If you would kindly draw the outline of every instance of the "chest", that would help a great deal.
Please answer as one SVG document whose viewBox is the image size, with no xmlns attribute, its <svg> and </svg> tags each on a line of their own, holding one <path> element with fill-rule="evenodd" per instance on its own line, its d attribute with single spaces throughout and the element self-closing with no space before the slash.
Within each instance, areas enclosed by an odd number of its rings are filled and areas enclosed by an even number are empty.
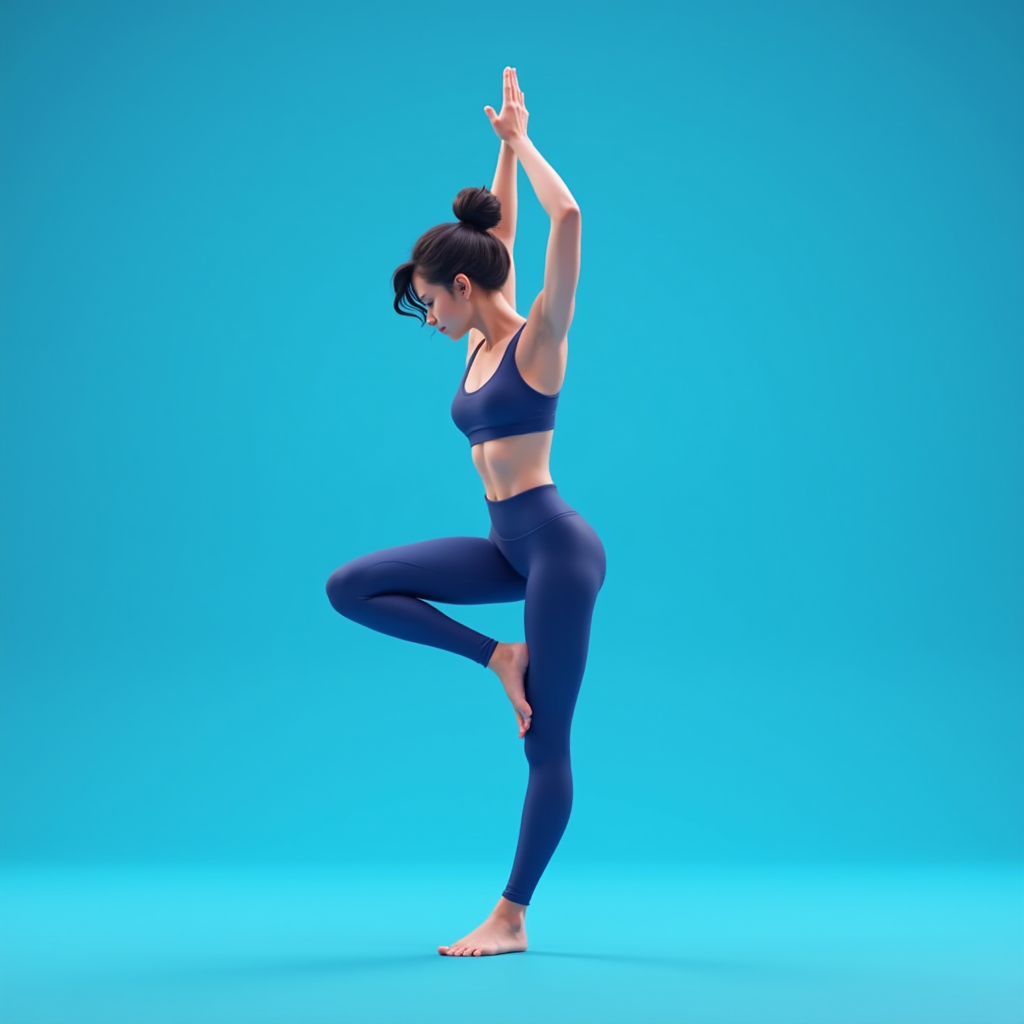
<svg viewBox="0 0 1024 1024">
<path fill-rule="evenodd" d="M 553 344 L 545 340 L 542 344 L 531 329 L 533 325 L 528 322 L 523 329 L 514 352 L 507 355 L 510 361 L 514 359 L 515 367 L 507 366 L 506 371 L 517 371 L 527 385 L 542 394 L 553 396 L 561 390 L 564 380 L 567 363 L 567 338 L 559 344 Z M 480 389 L 494 376 L 506 355 L 507 344 L 501 348 L 488 353 L 481 347 L 472 363 L 464 385 L 466 392 L 470 394 Z"/>
</svg>

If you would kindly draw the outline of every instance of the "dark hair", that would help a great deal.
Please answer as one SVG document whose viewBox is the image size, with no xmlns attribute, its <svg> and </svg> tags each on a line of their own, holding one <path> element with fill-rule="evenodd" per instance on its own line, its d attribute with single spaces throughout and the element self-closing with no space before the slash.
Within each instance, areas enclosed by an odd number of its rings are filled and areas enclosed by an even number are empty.
<svg viewBox="0 0 1024 1024">
<path fill-rule="evenodd" d="M 425 323 L 427 309 L 418 298 L 412 284 L 412 275 L 415 270 L 431 284 L 444 286 L 449 294 L 453 294 L 452 282 L 457 274 L 463 273 L 486 292 L 500 290 L 507 280 L 510 269 L 510 259 L 506 245 L 489 231 L 501 221 L 501 202 L 486 186 L 463 188 L 454 199 L 453 210 L 459 221 L 439 224 L 424 232 L 415 243 L 410 260 L 397 268 L 391 277 L 395 292 L 394 308 L 400 315 L 418 317 Z M 406 312 L 403 306 L 412 308 L 414 312 Z"/>
</svg>

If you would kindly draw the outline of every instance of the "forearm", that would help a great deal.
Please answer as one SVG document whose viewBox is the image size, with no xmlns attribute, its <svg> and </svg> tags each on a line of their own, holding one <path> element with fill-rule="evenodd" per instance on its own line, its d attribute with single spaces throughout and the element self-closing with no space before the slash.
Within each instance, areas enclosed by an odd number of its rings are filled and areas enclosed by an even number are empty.
<svg viewBox="0 0 1024 1024">
<path fill-rule="evenodd" d="M 518 159 L 515 152 L 508 143 L 501 141 L 499 155 L 491 192 L 499 199 L 501 206 L 501 220 L 491 233 L 505 241 L 507 247 L 511 249 L 516 234 L 517 212 L 517 175 Z"/>
<path fill-rule="evenodd" d="M 530 139 L 525 135 L 513 139 L 510 145 L 527 175 L 542 206 L 552 219 L 556 218 L 573 209 L 579 209 L 578 204 L 566 185 L 557 173 L 539 152 Z"/>
</svg>

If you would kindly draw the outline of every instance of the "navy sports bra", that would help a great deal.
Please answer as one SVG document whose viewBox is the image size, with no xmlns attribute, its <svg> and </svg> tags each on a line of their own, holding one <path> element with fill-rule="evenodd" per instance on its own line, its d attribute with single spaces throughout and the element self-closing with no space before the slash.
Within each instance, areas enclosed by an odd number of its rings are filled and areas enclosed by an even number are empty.
<svg viewBox="0 0 1024 1024">
<path fill-rule="evenodd" d="M 466 379 L 483 342 L 474 350 L 451 406 L 451 416 L 457 427 L 468 437 L 471 447 L 482 442 L 503 437 L 553 429 L 559 392 L 550 396 L 536 390 L 524 381 L 515 363 L 515 352 L 525 321 L 506 347 L 496 371 L 480 388 L 470 393 L 465 390 Z"/>
</svg>

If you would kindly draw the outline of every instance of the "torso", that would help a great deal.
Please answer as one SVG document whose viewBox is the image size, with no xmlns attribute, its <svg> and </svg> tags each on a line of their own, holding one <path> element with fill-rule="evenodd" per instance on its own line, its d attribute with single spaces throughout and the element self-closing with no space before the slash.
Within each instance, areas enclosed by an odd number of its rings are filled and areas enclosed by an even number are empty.
<svg viewBox="0 0 1024 1024">
<path fill-rule="evenodd" d="M 549 430 L 488 440 L 471 447 L 471 457 L 483 483 L 486 497 L 492 500 L 504 500 L 528 489 L 553 482 L 548 468 L 554 430 Z M 517 368 L 523 379 L 529 386 L 542 393 L 552 395 L 560 391 L 564 379 L 567 361 L 567 337 L 557 344 L 545 340 L 540 344 L 535 331 L 535 321 L 527 319 L 514 354 Z M 464 385 L 467 392 L 472 393 L 484 385 L 495 373 L 514 331 L 499 347 L 488 352 L 486 344 L 479 349 Z M 471 330 L 467 360 L 482 339 L 480 332 Z"/>
</svg>

